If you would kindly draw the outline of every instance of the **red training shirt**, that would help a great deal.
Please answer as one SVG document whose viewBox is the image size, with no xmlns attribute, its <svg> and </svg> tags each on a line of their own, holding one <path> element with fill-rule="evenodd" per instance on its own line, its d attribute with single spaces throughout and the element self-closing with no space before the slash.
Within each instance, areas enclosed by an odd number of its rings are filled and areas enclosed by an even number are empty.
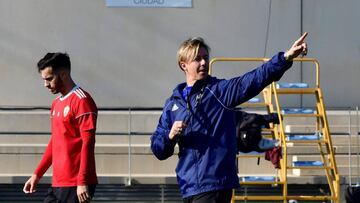
<svg viewBox="0 0 360 203">
<path fill-rule="evenodd" d="M 45 152 L 35 172 L 40 179 L 52 164 L 53 168 L 52 187 L 65 187 L 83 185 L 97 184 L 97 178 L 96 174 L 94 150 L 95 144 L 95 136 L 97 116 L 97 107 L 90 95 L 79 87 L 75 86 L 66 96 L 56 98 L 53 102 L 51 110 L 51 124 L 52 134 Z"/>
</svg>

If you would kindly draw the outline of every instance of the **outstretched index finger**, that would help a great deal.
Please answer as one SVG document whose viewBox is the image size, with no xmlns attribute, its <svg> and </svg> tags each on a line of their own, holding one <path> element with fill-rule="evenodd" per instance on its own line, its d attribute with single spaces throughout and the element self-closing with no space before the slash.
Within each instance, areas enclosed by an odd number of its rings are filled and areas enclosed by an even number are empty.
<svg viewBox="0 0 360 203">
<path fill-rule="evenodd" d="M 297 44 L 301 44 L 304 40 L 308 34 L 308 32 L 305 32 L 298 40 L 297 39 L 295 43 Z"/>
</svg>

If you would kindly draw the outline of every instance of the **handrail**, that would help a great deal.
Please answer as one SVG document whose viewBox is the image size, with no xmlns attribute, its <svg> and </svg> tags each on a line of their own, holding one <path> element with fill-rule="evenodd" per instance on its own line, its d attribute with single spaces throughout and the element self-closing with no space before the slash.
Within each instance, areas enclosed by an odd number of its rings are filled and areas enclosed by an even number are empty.
<svg viewBox="0 0 360 203">
<path fill-rule="evenodd" d="M 131 116 L 134 112 L 141 111 L 162 111 L 163 107 L 101 107 L 97 109 L 100 111 L 122 111 L 127 112 L 128 116 L 128 126 L 127 131 L 106 132 L 102 132 L 97 130 L 96 134 L 99 135 L 125 135 L 129 136 L 129 135 L 133 136 L 142 135 L 152 135 L 153 131 L 146 131 L 148 132 L 140 131 L 133 131 L 131 128 L 132 117 Z M 30 112 L 34 111 L 35 112 L 39 110 L 50 110 L 50 107 L 40 106 L 0 106 L 0 111 L 23 111 Z M 22 135 L 47 135 L 51 134 L 51 131 L 31 131 L 25 130 L 27 131 L 0 131 L 0 135 L 9 135 L 13 134 Z"/>
<path fill-rule="evenodd" d="M 211 59 L 210 63 L 209 64 L 209 70 L 208 72 L 210 76 L 212 73 L 212 67 L 215 62 L 219 62 L 222 61 L 220 62 L 237 61 L 247 61 L 245 62 L 254 61 L 259 61 L 266 62 L 271 59 L 267 58 L 228 58 L 222 57 L 219 57 Z"/>
</svg>

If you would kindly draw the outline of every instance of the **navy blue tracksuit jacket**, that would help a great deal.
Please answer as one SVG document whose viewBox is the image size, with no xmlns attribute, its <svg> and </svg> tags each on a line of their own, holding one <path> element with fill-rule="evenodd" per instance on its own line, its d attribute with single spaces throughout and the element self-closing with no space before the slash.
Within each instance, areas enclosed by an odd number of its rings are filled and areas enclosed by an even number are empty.
<svg viewBox="0 0 360 203">
<path fill-rule="evenodd" d="M 179 84 L 173 91 L 171 97 L 167 99 L 157 127 L 151 138 L 151 148 L 154 154 L 158 159 L 163 160 L 173 155 L 176 142 L 179 147 L 179 160 L 176 169 L 177 179 L 183 198 L 211 191 L 234 188 L 239 186 L 236 165 L 236 132 L 235 113 L 234 108 L 244 102 L 257 95 L 267 86 L 272 82 L 280 79 L 286 70 L 290 68 L 292 63 L 285 60 L 283 52 L 280 52 L 269 61 L 256 69 L 241 76 L 226 80 L 208 76 L 205 80 L 196 82 L 192 88 L 187 102 L 182 96 L 182 91 L 186 87 L 186 83 Z M 172 126 L 175 121 L 185 121 L 187 124 L 184 134 L 180 136 L 178 140 L 170 140 L 168 136 Z"/>
</svg>

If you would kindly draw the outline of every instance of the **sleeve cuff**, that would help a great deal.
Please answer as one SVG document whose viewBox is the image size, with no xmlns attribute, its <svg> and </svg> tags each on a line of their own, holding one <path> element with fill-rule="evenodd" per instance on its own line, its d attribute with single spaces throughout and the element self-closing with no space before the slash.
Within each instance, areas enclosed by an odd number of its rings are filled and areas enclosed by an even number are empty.
<svg viewBox="0 0 360 203">
<path fill-rule="evenodd" d="M 280 52 L 279 55 L 280 53 L 280 57 L 282 61 L 288 62 L 290 60 L 287 60 L 285 56 L 285 52 Z"/>
<path fill-rule="evenodd" d="M 291 66 L 293 62 L 292 60 L 287 60 L 285 57 L 285 52 L 279 52 L 279 57 L 281 62 L 287 64 Z"/>
</svg>

